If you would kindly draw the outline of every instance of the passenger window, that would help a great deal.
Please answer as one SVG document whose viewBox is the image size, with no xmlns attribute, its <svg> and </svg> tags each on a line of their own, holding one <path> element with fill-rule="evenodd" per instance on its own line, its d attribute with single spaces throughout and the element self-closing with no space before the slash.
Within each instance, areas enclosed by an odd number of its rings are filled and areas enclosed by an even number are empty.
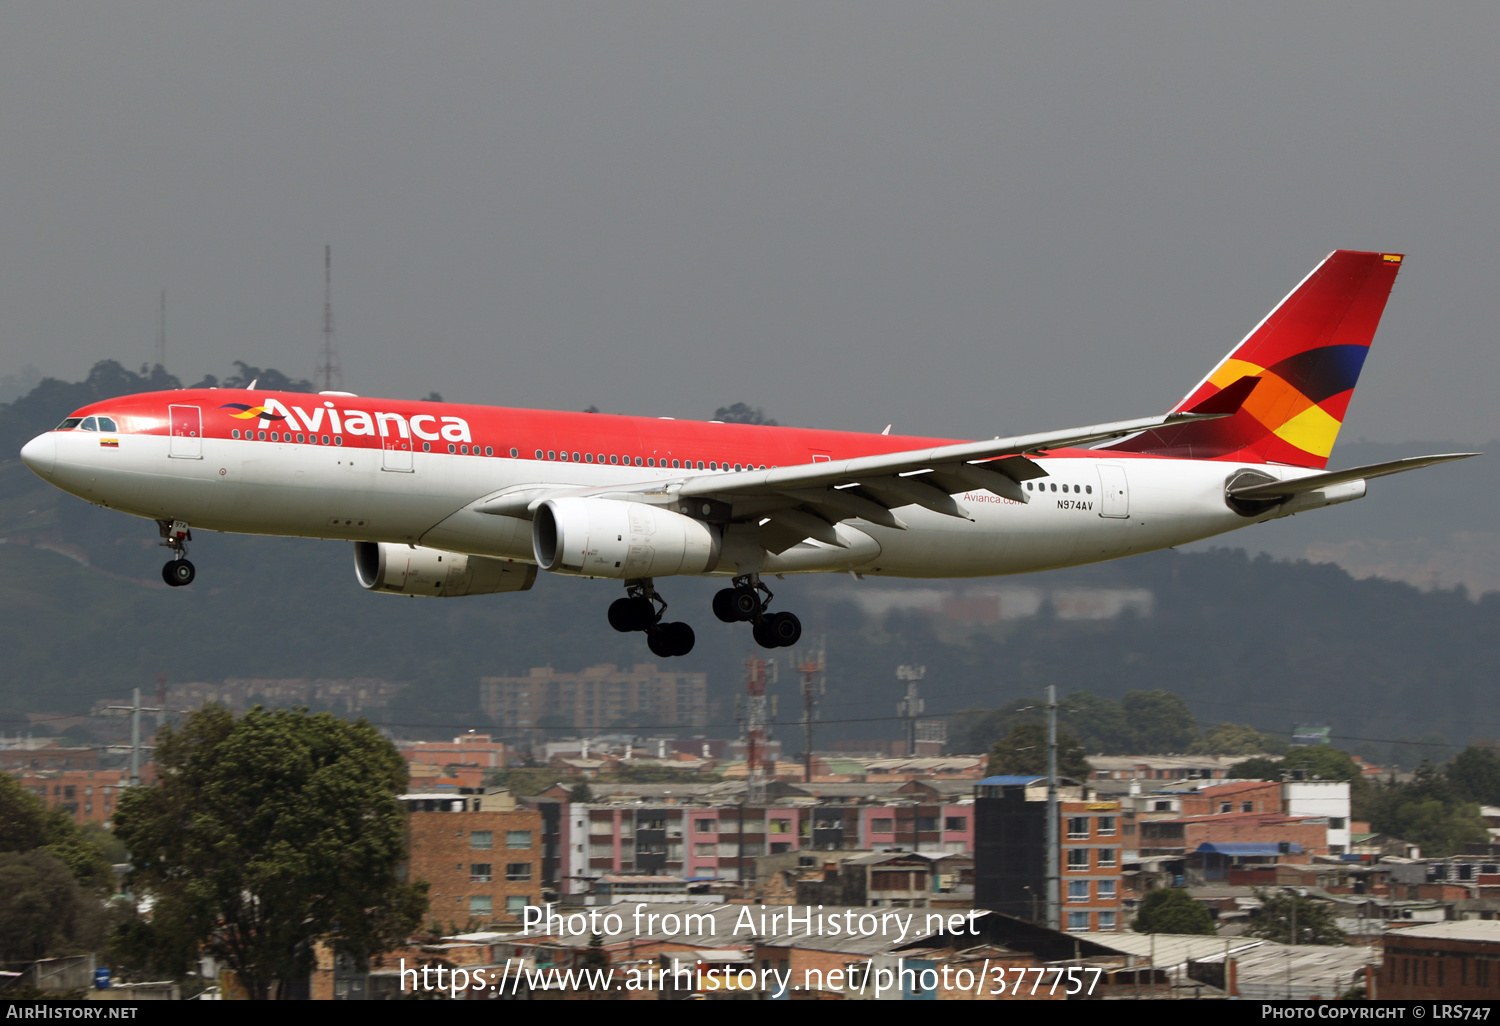
<svg viewBox="0 0 1500 1026">
<path fill-rule="evenodd" d="M 642 458 L 638 456 L 634 460 L 634 466 L 642 466 Z"/>
<path fill-rule="evenodd" d="M 1057 483 L 1051 483 L 1051 492 L 1057 492 L 1058 488 Z"/>
<path fill-rule="evenodd" d="M 610 455 L 609 460 L 610 464 L 617 464 L 619 458 L 615 455 Z"/>
<path fill-rule="evenodd" d="M 1091 485 L 1089 486 L 1085 486 L 1086 493 L 1088 494 L 1092 494 L 1092 489 Z"/>
<path fill-rule="evenodd" d="M 585 454 L 585 461 L 588 463 L 594 463 L 594 454 Z"/>
<path fill-rule="evenodd" d="M 423 452 L 431 452 L 431 443 L 423 441 Z"/>
<path fill-rule="evenodd" d="M 547 453 L 547 460 L 556 460 L 556 455 L 555 451 L 548 450 Z"/>
<path fill-rule="evenodd" d="M 1030 491 L 1034 489 L 1033 488 L 1032 482 L 1029 481 L 1025 483 L 1026 490 Z"/>
<path fill-rule="evenodd" d="M 678 460 L 674 459 L 671 464 L 674 469 L 679 468 L 680 465 Z"/>
<path fill-rule="evenodd" d="M 710 461 L 708 465 L 708 470 L 717 470 L 717 465 L 715 461 Z"/>
<path fill-rule="evenodd" d="M 262 430 L 257 433 L 258 440 L 266 440 L 266 432 Z"/>
<path fill-rule="evenodd" d="M 580 455 L 577 451 L 572 454 L 572 459 L 575 463 L 580 461 Z"/>
<path fill-rule="evenodd" d="M 278 432 L 272 430 L 270 437 L 272 441 L 279 441 Z"/>
<path fill-rule="evenodd" d="M 559 452 L 559 457 L 560 461 L 568 461 L 569 457 L 567 451 Z M 452 448 L 450 445 L 450 452 Z"/>
<path fill-rule="evenodd" d="M 510 451 L 511 458 L 518 458 L 518 449 L 512 447 Z"/>
<path fill-rule="evenodd" d="M 83 420 L 79 426 L 83 430 L 93 432 L 98 430 L 97 422 L 95 417 L 88 417 Z"/>
<path fill-rule="evenodd" d="M 655 458 L 647 458 L 646 463 L 649 466 L 655 466 Z"/>
<path fill-rule="evenodd" d="M 449 443 L 447 448 L 449 453 L 452 454 L 456 452 L 456 447 L 454 443 Z M 562 456 L 566 457 L 565 452 Z"/>
<path fill-rule="evenodd" d="M 232 429 L 232 438 L 237 439 L 241 437 L 239 429 Z"/>
<path fill-rule="evenodd" d="M 321 443 L 325 445 L 329 444 L 330 439 L 329 436 L 322 436 Z"/>
<path fill-rule="evenodd" d="M 535 458 L 539 460 L 543 458 L 544 454 L 542 450 L 539 449 L 535 451 Z"/>
</svg>

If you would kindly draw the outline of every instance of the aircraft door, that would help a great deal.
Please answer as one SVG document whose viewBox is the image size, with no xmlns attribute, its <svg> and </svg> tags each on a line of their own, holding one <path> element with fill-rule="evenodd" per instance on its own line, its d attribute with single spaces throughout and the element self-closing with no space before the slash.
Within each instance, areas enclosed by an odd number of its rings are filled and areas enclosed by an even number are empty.
<svg viewBox="0 0 1500 1026">
<path fill-rule="evenodd" d="M 382 439 L 383 454 L 382 459 L 382 470 L 395 472 L 410 473 L 414 471 L 411 439 L 401 437 L 397 434 Z"/>
<path fill-rule="evenodd" d="M 197 406 L 169 405 L 170 440 L 169 445 L 169 458 L 202 459 L 201 409 Z"/>
<path fill-rule="evenodd" d="M 1123 466 L 1112 464 L 1097 464 L 1101 487 L 1099 516 L 1107 518 L 1129 518 L 1129 494 L 1127 477 Z"/>
</svg>

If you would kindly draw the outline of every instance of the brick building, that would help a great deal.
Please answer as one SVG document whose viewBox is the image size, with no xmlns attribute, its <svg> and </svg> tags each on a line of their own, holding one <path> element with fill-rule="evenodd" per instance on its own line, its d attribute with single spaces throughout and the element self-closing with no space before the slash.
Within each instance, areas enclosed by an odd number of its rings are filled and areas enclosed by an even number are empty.
<svg viewBox="0 0 1500 1026">
<path fill-rule="evenodd" d="M 543 848 L 543 813 L 517 807 L 507 792 L 483 795 L 411 794 L 400 796 L 408 816 L 408 880 L 426 880 L 430 885 L 429 896 L 430 919 L 445 928 L 450 924 L 478 929 L 520 924 L 524 906 L 542 902 Z"/>
<path fill-rule="evenodd" d="M 1044 777 L 998 776 L 983 779 L 976 785 L 974 854 L 975 905 L 1034 922 L 1046 914 L 1046 809 Z M 1118 801 L 1092 801 L 1078 788 L 1067 789 L 1075 794 L 1059 801 L 1060 887 L 1062 926 L 1068 931 L 1114 932 L 1124 925 L 1122 906 L 1121 807 Z"/>
<path fill-rule="evenodd" d="M 1384 959 L 1380 973 L 1373 980 L 1368 995 L 1371 999 L 1392 1000 L 1500 1000 L 1500 922 L 1491 920 L 1435 923 L 1389 931 L 1384 938 Z"/>
<path fill-rule="evenodd" d="M 22 787 L 34 794 L 49 808 L 62 808 L 79 826 L 90 822 L 106 827 L 112 818 L 119 795 L 128 785 L 128 770 L 60 769 L 51 770 L 23 771 L 15 774 Z M 142 780 L 149 784 L 154 778 L 153 767 L 148 763 L 142 770 Z"/>
</svg>

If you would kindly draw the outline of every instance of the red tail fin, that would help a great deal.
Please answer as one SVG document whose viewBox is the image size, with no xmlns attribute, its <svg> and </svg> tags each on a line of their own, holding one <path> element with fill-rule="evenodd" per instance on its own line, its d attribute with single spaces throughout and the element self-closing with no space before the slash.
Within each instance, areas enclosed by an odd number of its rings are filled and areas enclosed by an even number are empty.
<svg viewBox="0 0 1500 1026">
<path fill-rule="evenodd" d="M 1336 251 L 1315 268 L 1173 411 L 1194 410 L 1248 376 L 1262 379 L 1232 417 L 1154 429 L 1103 448 L 1186 458 L 1281 463 L 1314 468 L 1325 467 L 1403 257 L 1390 253 Z"/>
</svg>

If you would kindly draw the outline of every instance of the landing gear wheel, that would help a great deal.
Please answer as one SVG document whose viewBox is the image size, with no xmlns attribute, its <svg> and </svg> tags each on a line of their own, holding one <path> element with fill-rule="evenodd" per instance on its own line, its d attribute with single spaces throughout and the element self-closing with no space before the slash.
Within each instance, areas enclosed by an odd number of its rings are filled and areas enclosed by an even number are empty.
<svg viewBox="0 0 1500 1026">
<path fill-rule="evenodd" d="M 626 597 L 618 599 L 609 606 L 608 617 L 610 625 L 618 632 L 628 632 L 648 630 L 655 622 L 655 609 L 649 600 L 642 597 Z"/>
<path fill-rule="evenodd" d="M 741 618 L 738 613 L 735 603 L 737 589 L 731 588 L 726 588 L 715 593 L 712 602 L 712 608 L 715 615 L 720 621 L 727 623 L 739 622 Z"/>
<path fill-rule="evenodd" d="M 730 589 L 731 596 L 726 603 L 727 607 L 734 611 L 735 619 L 742 621 L 751 621 L 761 614 L 763 608 L 760 597 L 755 588 L 746 586 Z"/>
<path fill-rule="evenodd" d="M 671 658 L 675 653 L 670 646 L 668 637 L 665 633 L 659 630 L 648 632 L 648 647 L 652 653 L 660 658 Z"/>
<path fill-rule="evenodd" d="M 195 569 L 193 564 L 185 558 L 166 562 L 162 569 L 162 576 L 165 583 L 172 587 L 179 587 L 191 584 L 195 577 Z"/>
<path fill-rule="evenodd" d="M 802 630 L 799 618 L 789 612 L 779 612 L 766 618 L 768 636 L 773 639 L 777 647 L 789 647 L 795 644 L 800 638 Z"/>
<path fill-rule="evenodd" d="M 752 630 L 753 638 L 760 647 L 768 649 L 780 647 L 780 643 L 772 633 L 770 618 L 755 623 Z"/>
<path fill-rule="evenodd" d="M 661 638 L 668 656 L 683 656 L 691 652 L 695 643 L 695 634 L 690 625 L 682 622 L 674 622 L 661 625 L 652 636 Z"/>
</svg>

